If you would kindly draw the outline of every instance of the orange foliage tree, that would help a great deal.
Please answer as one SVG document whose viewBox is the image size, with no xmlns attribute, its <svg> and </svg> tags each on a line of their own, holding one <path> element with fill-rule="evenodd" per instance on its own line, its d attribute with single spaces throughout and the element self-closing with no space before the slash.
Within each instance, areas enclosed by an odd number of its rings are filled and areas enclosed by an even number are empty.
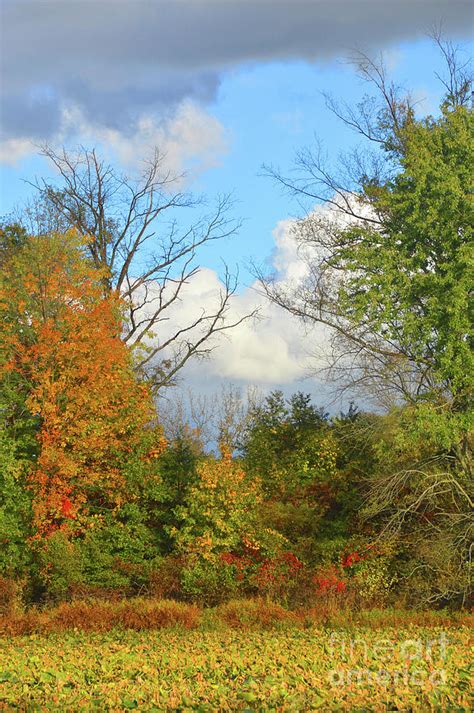
<svg viewBox="0 0 474 713">
<path fill-rule="evenodd" d="M 122 320 L 122 304 L 119 295 L 113 293 L 105 297 L 101 286 L 104 276 L 85 256 L 84 243 L 72 234 L 29 238 L 25 246 L 8 262 L 0 300 L 6 319 L 6 331 L 10 357 L 4 368 L 21 374 L 28 385 L 27 408 L 38 420 L 39 455 L 30 476 L 30 483 L 33 493 L 34 530 L 39 538 L 59 529 L 70 531 L 79 530 L 92 506 L 112 507 L 121 503 L 126 495 L 122 474 L 124 463 L 141 441 L 145 428 L 153 419 L 153 405 L 148 386 L 138 382 L 134 374 L 131 352 L 120 339 Z"/>
</svg>

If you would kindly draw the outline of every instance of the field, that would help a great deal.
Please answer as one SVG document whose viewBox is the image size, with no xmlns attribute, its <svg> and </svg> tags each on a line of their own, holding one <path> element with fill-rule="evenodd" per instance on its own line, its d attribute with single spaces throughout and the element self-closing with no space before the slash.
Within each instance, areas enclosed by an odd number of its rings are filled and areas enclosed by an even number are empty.
<svg viewBox="0 0 474 713">
<path fill-rule="evenodd" d="M 213 627 L 202 623 L 192 630 L 177 627 L 158 630 L 71 631 L 0 638 L 0 710 L 78 710 L 215 711 L 221 710 L 272 711 L 348 710 L 352 711 L 419 710 L 469 710 L 469 627 L 416 626 L 376 628 L 366 626 L 338 627 L 277 625 L 269 629 L 233 629 L 228 626 Z"/>
</svg>

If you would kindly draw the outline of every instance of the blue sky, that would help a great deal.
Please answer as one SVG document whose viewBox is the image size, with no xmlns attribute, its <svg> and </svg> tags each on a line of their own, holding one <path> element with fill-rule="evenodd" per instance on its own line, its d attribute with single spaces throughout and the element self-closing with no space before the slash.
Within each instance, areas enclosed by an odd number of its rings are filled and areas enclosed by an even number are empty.
<svg viewBox="0 0 474 713">
<path fill-rule="evenodd" d="M 202 253 L 202 259 L 208 267 L 219 270 L 221 257 L 231 265 L 239 265 L 243 281 L 250 280 L 246 267 L 249 259 L 266 260 L 273 249 L 272 231 L 279 220 L 300 213 L 300 207 L 262 172 L 262 164 L 275 164 L 286 170 L 290 169 L 297 150 L 313 143 L 316 134 L 332 157 L 357 143 L 358 137 L 334 117 L 325 105 L 323 93 L 329 93 L 354 105 L 368 89 L 342 55 L 333 59 L 315 62 L 299 61 L 248 63 L 224 72 L 215 99 L 205 107 L 207 112 L 219 121 L 225 134 L 225 147 L 215 159 L 218 165 L 203 171 L 190 183 L 189 188 L 206 194 L 209 198 L 223 192 L 231 192 L 235 199 L 235 215 L 244 221 L 239 234 L 217 250 L 214 245 Z M 439 52 L 429 38 L 423 37 L 412 42 L 394 43 L 382 48 L 394 79 L 414 93 L 420 101 L 419 113 L 436 111 L 442 91 L 435 74 L 444 71 Z M 0 214 L 6 215 L 35 191 L 27 184 L 37 176 L 54 176 L 44 159 L 37 158 L 33 144 L 30 154 L 16 162 L 0 164 Z M 469 46 L 464 37 L 459 40 L 468 51 Z M 91 137 L 88 145 L 102 144 Z M 187 161 L 191 166 L 194 158 L 190 155 Z"/>
<path fill-rule="evenodd" d="M 198 183 L 210 196 L 225 187 L 233 191 L 239 204 L 236 208 L 245 221 L 238 240 L 230 241 L 226 249 L 227 260 L 245 262 L 246 257 L 266 258 L 273 247 L 272 230 L 280 219 L 299 214 L 300 207 L 261 171 L 262 164 L 275 164 L 286 170 L 291 168 L 296 151 L 313 143 L 316 134 L 332 157 L 358 143 L 358 137 L 333 116 L 326 106 L 323 94 L 327 92 L 354 105 L 368 89 L 342 57 L 331 61 L 314 63 L 292 62 L 245 66 L 224 76 L 217 100 L 210 110 L 229 132 L 229 153 L 223 157 L 221 166 L 202 175 Z M 395 80 L 413 91 L 420 100 L 419 111 L 436 111 L 442 89 L 434 73 L 443 71 L 439 53 L 427 37 L 411 43 L 405 43 L 385 48 L 387 60 Z"/>
<path fill-rule="evenodd" d="M 325 108 L 324 92 L 354 105 L 368 89 L 345 59 L 355 47 L 374 55 L 383 52 L 392 78 L 412 92 L 419 103 L 419 114 L 436 111 L 442 91 L 434 73 L 444 71 L 439 51 L 425 34 L 433 23 L 442 22 L 447 37 L 468 49 L 472 25 L 472 6 L 463 0 L 332 0 L 274 0 L 179 0 L 175 1 L 85 0 L 4 1 L 2 9 L 2 119 L 0 142 L 0 214 L 6 215 L 33 192 L 25 181 L 52 174 L 43 159 L 36 157 L 34 145 L 46 140 L 56 146 L 95 145 L 130 173 L 137 169 L 136 156 L 153 141 L 162 142 L 174 169 L 189 168 L 192 177 L 186 187 L 210 197 L 231 191 L 235 200 L 234 214 L 244 221 L 237 235 L 221 244 L 208 245 L 199 256 L 205 272 L 189 290 L 192 305 L 204 305 L 210 293 L 218 291 L 222 260 L 241 271 L 236 307 L 238 315 L 258 302 L 264 317 L 252 330 L 247 326 L 218 346 L 208 365 L 190 366 L 185 373 L 185 383 L 204 391 L 226 380 L 241 385 L 256 383 L 267 389 L 325 391 L 317 379 L 302 381 L 309 366 L 305 349 L 309 338 L 286 317 L 262 305 L 253 288 L 248 261 L 289 266 L 295 255 L 287 236 L 288 219 L 299 214 L 299 207 L 262 173 L 262 164 L 273 164 L 290 171 L 296 150 L 311 145 L 316 134 L 332 157 L 360 141 Z"/>
</svg>

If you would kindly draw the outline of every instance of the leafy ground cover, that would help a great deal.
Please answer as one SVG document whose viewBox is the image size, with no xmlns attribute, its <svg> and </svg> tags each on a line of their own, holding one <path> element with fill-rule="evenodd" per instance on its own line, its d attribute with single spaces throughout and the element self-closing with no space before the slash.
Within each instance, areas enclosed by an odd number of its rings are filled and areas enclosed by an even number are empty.
<svg viewBox="0 0 474 713">
<path fill-rule="evenodd" d="M 91 632 L 79 631 L 0 638 L 0 710 L 79 710 L 216 711 L 222 710 L 271 711 L 349 710 L 354 711 L 417 710 L 469 710 L 469 627 L 461 625 L 452 627 L 415 626 L 375 628 L 356 626 L 342 628 L 278 625 L 268 630 L 210 626 L 203 623 L 196 629 L 175 628 L 162 630 Z"/>
</svg>

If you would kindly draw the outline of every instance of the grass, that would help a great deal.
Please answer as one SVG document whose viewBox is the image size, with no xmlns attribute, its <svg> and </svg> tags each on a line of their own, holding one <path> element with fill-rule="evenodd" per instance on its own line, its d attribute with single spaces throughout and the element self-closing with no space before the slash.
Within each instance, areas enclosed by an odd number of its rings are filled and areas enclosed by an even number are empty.
<svg viewBox="0 0 474 713">
<path fill-rule="evenodd" d="M 197 606 L 173 601 L 163 601 L 137 598 L 133 600 L 111 601 L 100 600 L 65 602 L 53 607 L 33 608 L 0 614 L 0 634 L 14 636 L 38 633 L 42 634 L 66 631 L 70 629 L 79 629 L 83 631 L 109 631 L 117 628 L 138 630 L 167 628 L 180 625 L 186 628 L 193 628 L 199 623 L 201 612 Z"/>
<path fill-rule="evenodd" d="M 307 621 L 285 620 L 279 613 L 272 621 L 255 621 L 247 613 L 244 623 L 235 620 L 236 612 L 229 606 L 225 611 L 208 613 L 190 629 L 184 623 L 159 630 L 64 631 L 60 633 L 34 633 L 27 636 L 0 637 L 0 710 L 113 711 L 135 709 L 150 711 L 278 711 L 345 710 L 349 711 L 444 710 L 469 711 L 469 628 L 466 623 L 442 625 L 433 619 L 425 626 L 411 623 L 406 614 L 405 624 L 383 625 L 380 614 L 366 615 L 366 622 L 344 627 L 316 626 Z"/>
<path fill-rule="evenodd" d="M 319 606 L 292 611 L 275 602 L 263 599 L 246 599 L 234 600 L 211 609 L 202 609 L 195 605 L 175 601 L 136 597 L 132 599 L 113 600 L 99 599 L 82 599 L 48 606 L 23 608 L 18 603 L 8 608 L 0 609 L 0 635 L 15 636 L 34 634 L 60 633 L 69 630 L 94 631 L 104 632 L 116 629 L 146 630 L 181 626 L 190 630 L 201 626 L 205 629 L 223 627 L 237 629 L 268 629 L 276 626 L 302 628 L 316 625 L 340 628 L 363 626 L 370 628 L 419 626 L 424 627 L 443 627 L 469 626 L 474 624 L 474 614 L 464 611 L 455 612 L 427 610 L 417 611 L 398 609 L 383 609 L 359 610 L 349 607 L 343 607 L 321 602 Z"/>
</svg>

